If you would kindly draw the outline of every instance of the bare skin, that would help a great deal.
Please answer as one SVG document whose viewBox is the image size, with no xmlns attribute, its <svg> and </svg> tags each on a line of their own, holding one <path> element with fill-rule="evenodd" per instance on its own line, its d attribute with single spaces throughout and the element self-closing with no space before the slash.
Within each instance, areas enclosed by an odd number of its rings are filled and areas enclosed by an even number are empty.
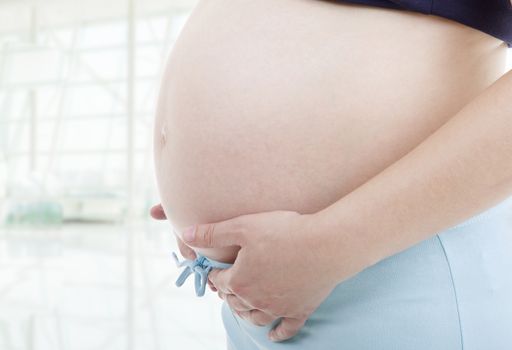
<svg viewBox="0 0 512 350">
<path fill-rule="evenodd" d="M 317 212 L 337 201 L 401 158 L 449 120 L 458 111 L 503 74 L 506 50 L 502 42 L 488 35 L 448 20 L 414 13 L 332 3 L 314 0 L 230 0 L 200 1 L 174 48 L 163 81 L 155 130 L 155 159 L 158 184 L 165 213 L 177 231 L 196 223 L 217 222 L 245 214 L 277 210 L 289 210 L 305 214 Z M 213 259 L 233 262 L 237 249 L 204 247 L 195 249 Z"/>
<path fill-rule="evenodd" d="M 505 46 L 500 41 L 485 34 L 444 19 L 411 13 L 307 0 L 240 2 L 201 2 L 173 51 L 163 84 L 155 133 L 155 155 L 158 180 L 165 211 L 180 235 L 186 226 L 203 223 L 192 228 L 197 235 L 186 243 L 215 260 L 236 261 L 232 269 L 212 272 L 210 280 L 235 312 L 256 324 L 267 324 L 279 316 L 284 320 L 270 333 L 275 341 L 292 337 L 334 286 L 365 267 L 489 206 L 511 191 L 509 158 L 511 133 L 508 107 L 510 76 L 489 88 L 504 72 Z M 335 259 L 340 264 L 322 274 L 322 281 L 309 273 Z M 279 268 L 294 265 L 298 275 Z M 314 290 L 306 281 L 316 278 Z M 301 266 L 315 260 L 315 268 Z M 182 252 L 192 254 L 180 241 Z M 261 273 L 272 268 L 272 277 Z M 456 165 L 446 172 L 446 164 Z"/>
<path fill-rule="evenodd" d="M 302 214 L 291 211 L 274 211 L 240 216 L 220 222 L 195 225 L 185 230 L 183 237 L 191 247 L 216 248 L 235 246 L 240 248 L 233 266 L 228 269 L 213 271 L 209 277 L 221 296 L 239 316 L 257 325 L 265 325 L 280 317 L 280 322 L 269 333 L 270 339 L 279 342 L 295 335 L 335 286 L 368 267 L 472 216 L 512 196 L 512 109 L 510 102 L 512 95 L 512 70 L 467 105 L 437 131 L 406 155 L 348 195 L 315 214 Z"/>
</svg>

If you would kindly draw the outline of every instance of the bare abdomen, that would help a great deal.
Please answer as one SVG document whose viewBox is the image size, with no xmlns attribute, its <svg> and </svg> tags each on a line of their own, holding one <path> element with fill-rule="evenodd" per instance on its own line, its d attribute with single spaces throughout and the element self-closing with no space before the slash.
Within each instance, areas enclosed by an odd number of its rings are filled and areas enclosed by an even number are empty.
<svg viewBox="0 0 512 350">
<path fill-rule="evenodd" d="M 338 4 L 314 0 L 269 0 L 251 1 L 218 0 L 200 2 L 181 35 L 170 57 L 162 86 L 155 128 L 155 160 L 158 184 L 162 202 L 169 219 L 178 230 L 195 223 L 216 222 L 243 214 L 280 209 L 309 213 L 320 210 L 342 197 L 403 156 L 444 123 L 463 106 L 502 74 L 506 49 L 499 41 L 485 34 L 444 19 L 407 12 Z M 230 260 L 232 252 L 224 250 L 202 250 L 203 254 L 218 260 Z"/>
</svg>

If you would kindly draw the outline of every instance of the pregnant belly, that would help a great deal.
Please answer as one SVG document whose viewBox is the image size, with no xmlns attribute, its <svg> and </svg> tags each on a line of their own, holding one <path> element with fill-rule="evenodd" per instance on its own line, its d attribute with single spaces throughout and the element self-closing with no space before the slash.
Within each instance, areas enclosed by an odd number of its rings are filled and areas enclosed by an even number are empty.
<svg viewBox="0 0 512 350">
<path fill-rule="evenodd" d="M 155 128 L 155 166 L 161 200 L 169 220 L 178 231 L 192 224 L 222 221 L 243 214 L 281 209 L 312 213 L 332 204 L 400 158 L 441 126 L 462 107 L 503 73 L 506 49 L 500 41 L 478 31 L 444 19 L 409 12 L 341 4 L 314 0 L 216 0 L 199 3 L 177 41 L 170 56 L 161 89 Z M 204 249 L 199 251 L 214 260 L 232 261 L 234 249 Z"/>
</svg>

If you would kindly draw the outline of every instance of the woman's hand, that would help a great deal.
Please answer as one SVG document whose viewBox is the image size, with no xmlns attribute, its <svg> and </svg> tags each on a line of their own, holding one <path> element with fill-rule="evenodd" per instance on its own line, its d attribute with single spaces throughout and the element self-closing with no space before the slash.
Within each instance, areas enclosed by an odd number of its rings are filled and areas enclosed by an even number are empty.
<svg viewBox="0 0 512 350">
<path fill-rule="evenodd" d="M 353 270 L 355 258 L 351 256 L 350 248 L 345 245 L 346 238 L 342 249 L 340 244 L 334 245 L 341 240 L 331 238 L 339 235 L 327 235 L 314 219 L 315 215 L 304 215 L 291 211 L 273 211 L 240 216 L 226 221 L 192 226 L 183 232 L 183 238 L 187 244 L 193 247 L 209 248 L 233 246 L 240 246 L 236 260 L 231 268 L 223 270 L 212 270 L 209 278 L 232 309 L 242 317 L 258 325 L 267 324 L 282 316 L 281 322 L 269 333 L 270 340 L 279 341 L 293 337 L 302 327 L 307 319 L 319 306 L 341 280 L 340 276 L 348 277 L 360 271 Z M 348 267 L 339 272 L 339 265 L 344 266 L 343 261 Z"/>
</svg>

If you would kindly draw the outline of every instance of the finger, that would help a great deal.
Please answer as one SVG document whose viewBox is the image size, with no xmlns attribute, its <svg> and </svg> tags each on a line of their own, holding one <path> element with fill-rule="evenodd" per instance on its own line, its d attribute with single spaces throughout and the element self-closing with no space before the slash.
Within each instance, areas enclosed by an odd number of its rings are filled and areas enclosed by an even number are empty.
<svg viewBox="0 0 512 350">
<path fill-rule="evenodd" d="M 269 336 L 270 340 L 277 342 L 286 340 L 296 335 L 300 330 L 304 326 L 306 319 L 283 318 L 275 328 L 269 332 Z"/>
<path fill-rule="evenodd" d="M 196 259 L 196 255 L 197 256 L 194 250 L 189 247 L 178 237 L 176 237 L 177 242 L 181 255 L 187 259 L 193 260 Z"/>
<path fill-rule="evenodd" d="M 208 278 L 219 291 L 221 291 L 226 294 L 234 294 L 231 289 L 229 283 L 229 282 L 231 275 L 231 268 L 227 268 L 229 269 L 214 269 L 209 273 Z"/>
<path fill-rule="evenodd" d="M 225 300 L 226 296 L 226 294 L 221 291 L 218 291 L 217 293 L 219 297 L 223 300 Z"/>
<path fill-rule="evenodd" d="M 257 310 L 253 309 L 255 310 L 245 311 L 237 311 L 238 316 L 251 323 L 257 326 L 265 326 L 270 324 L 274 321 L 275 317 L 264 312 L 260 310 Z"/>
<path fill-rule="evenodd" d="M 244 242 L 245 234 L 244 226 L 241 219 L 237 218 L 217 223 L 203 224 L 196 224 L 185 229 L 182 236 L 184 241 L 190 246 L 202 248 L 218 248 L 232 246 L 242 246 Z"/>
<path fill-rule="evenodd" d="M 164 220 L 167 218 L 165 213 L 161 204 L 160 204 L 153 206 L 150 210 L 150 214 L 154 219 L 159 220 Z"/>
<path fill-rule="evenodd" d="M 208 284 L 210 288 L 213 292 L 217 292 L 218 291 L 216 287 L 214 285 L 210 280 L 208 280 Z"/>
<path fill-rule="evenodd" d="M 228 304 L 232 310 L 244 312 L 251 311 L 253 308 L 249 306 L 243 301 L 235 295 L 233 294 L 226 294 L 225 299 Z"/>
</svg>

